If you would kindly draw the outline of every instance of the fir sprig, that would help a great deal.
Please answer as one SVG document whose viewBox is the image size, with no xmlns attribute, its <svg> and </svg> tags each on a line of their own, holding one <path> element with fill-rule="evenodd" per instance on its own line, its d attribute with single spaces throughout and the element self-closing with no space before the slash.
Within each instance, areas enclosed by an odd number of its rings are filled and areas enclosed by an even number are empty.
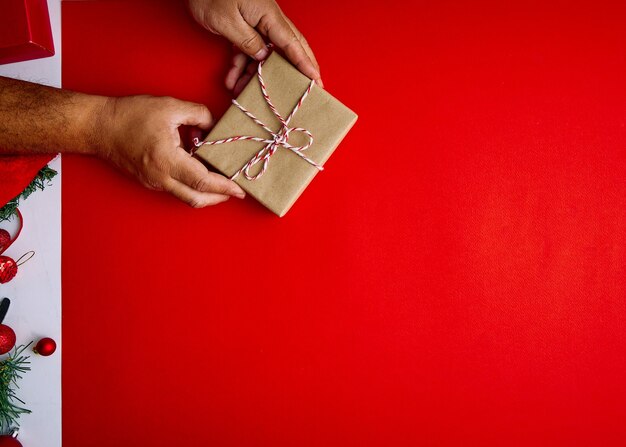
<svg viewBox="0 0 626 447">
<path fill-rule="evenodd" d="M 57 171 L 45 165 L 38 173 L 28 186 L 24 190 L 24 191 L 10 201 L 0 209 L 0 222 L 8 220 L 16 214 L 16 210 L 19 205 L 20 200 L 24 200 L 37 190 L 42 190 L 49 185 L 51 180 L 57 175 Z"/>
<path fill-rule="evenodd" d="M 18 380 L 22 378 L 22 374 L 30 370 L 30 366 L 29 356 L 24 355 L 24 351 L 32 344 L 32 341 L 26 345 L 22 345 L 14 348 L 13 352 L 4 360 L 0 364 L 0 434 L 11 434 L 15 428 L 19 427 L 18 420 L 22 414 L 29 414 L 31 411 L 21 406 L 26 404 L 16 395 L 16 389 L 19 389 Z"/>
</svg>

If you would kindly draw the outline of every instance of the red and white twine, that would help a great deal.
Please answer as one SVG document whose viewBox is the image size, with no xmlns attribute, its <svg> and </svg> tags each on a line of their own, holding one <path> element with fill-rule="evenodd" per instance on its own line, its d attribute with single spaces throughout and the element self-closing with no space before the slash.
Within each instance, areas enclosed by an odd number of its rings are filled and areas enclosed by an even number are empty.
<svg viewBox="0 0 626 447">
<path fill-rule="evenodd" d="M 269 133 L 272 138 L 265 138 L 250 136 L 236 136 L 219 140 L 202 142 L 197 138 L 193 139 L 196 149 L 204 145 L 218 145 L 243 140 L 265 143 L 265 146 L 256 153 L 243 167 L 230 177 L 231 181 L 241 174 L 251 181 L 259 178 L 266 172 L 271 156 L 281 147 L 291 151 L 316 168 L 320 171 L 324 168 L 302 153 L 313 144 L 313 135 L 306 129 L 299 127 L 289 127 L 290 122 L 310 92 L 315 82 L 311 81 L 308 87 L 286 119 L 282 117 L 270 99 L 262 74 L 262 67 L 265 61 L 261 61 L 258 66 L 257 74 L 263 97 L 271 110 L 281 124 L 281 128 L 276 133 L 235 100 L 231 102 L 247 116 Z M 289 136 L 293 132 L 300 132 L 308 136 L 308 142 L 302 146 L 294 146 L 288 143 Z M 250 175 L 250 169 L 260 162 L 264 163 L 256 175 Z"/>
</svg>

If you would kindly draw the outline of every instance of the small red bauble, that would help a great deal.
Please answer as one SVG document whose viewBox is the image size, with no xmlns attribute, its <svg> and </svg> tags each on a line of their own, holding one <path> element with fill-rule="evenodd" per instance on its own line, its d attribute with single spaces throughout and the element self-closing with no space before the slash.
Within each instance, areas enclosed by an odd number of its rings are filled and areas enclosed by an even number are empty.
<svg viewBox="0 0 626 447">
<path fill-rule="evenodd" d="M 0 256 L 0 284 L 6 283 L 13 279 L 16 275 L 18 270 L 18 266 L 15 260 L 7 256 Z"/>
<path fill-rule="evenodd" d="M 0 354 L 5 354 L 9 352 L 15 345 L 16 337 L 15 333 L 12 328 L 4 324 L 0 324 Z"/>
<path fill-rule="evenodd" d="M 56 350 L 56 342 L 51 338 L 41 338 L 33 349 L 34 353 L 44 356 L 49 356 L 53 354 Z"/>
<path fill-rule="evenodd" d="M 4 248 L 8 246 L 11 241 L 11 237 L 8 231 L 4 230 L 5 229 L 0 229 L 0 252 L 2 252 Z"/>
<path fill-rule="evenodd" d="M 3 435 L 1 436 L 0 437 L 0 447 L 23 447 L 21 443 L 16 439 L 16 435 L 12 436 L 13 435 Z"/>
</svg>

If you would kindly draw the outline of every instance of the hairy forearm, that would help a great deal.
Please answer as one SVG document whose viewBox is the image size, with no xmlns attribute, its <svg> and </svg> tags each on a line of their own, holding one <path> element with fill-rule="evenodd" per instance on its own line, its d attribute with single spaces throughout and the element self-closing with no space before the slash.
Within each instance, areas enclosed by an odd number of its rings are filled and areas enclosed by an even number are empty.
<svg viewBox="0 0 626 447">
<path fill-rule="evenodd" d="M 0 154 L 45 153 L 70 152 L 85 153 L 97 153 L 101 131 L 100 123 L 102 112 L 107 102 L 107 97 L 82 94 L 12 79 L 0 77 Z"/>
</svg>

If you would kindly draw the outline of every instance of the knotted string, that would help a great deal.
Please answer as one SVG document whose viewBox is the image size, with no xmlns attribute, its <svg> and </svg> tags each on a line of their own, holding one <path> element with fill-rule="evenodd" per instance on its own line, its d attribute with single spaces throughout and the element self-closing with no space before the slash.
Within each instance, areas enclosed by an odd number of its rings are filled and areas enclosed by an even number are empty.
<svg viewBox="0 0 626 447">
<path fill-rule="evenodd" d="M 243 167 L 229 178 L 233 180 L 242 173 L 246 179 L 252 181 L 261 177 L 267 169 L 271 157 L 281 146 L 297 155 L 320 171 L 325 169 L 302 153 L 313 144 L 313 136 L 307 129 L 299 127 L 289 127 L 290 122 L 310 92 L 316 81 L 311 81 L 308 87 L 286 119 L 282 117 L 272 102 L 267 90 L 262 74 L 262 67 L 265 61 L 261 61 L 258 66 L 257 74 L 263 97 L 271 110 L 281 124 L 280 129 L 275 132 L 266 125 L 237 101 L 233 99 L 232 103 L 247 116 L 269 133 L 272 138 L 265 138 L 250 136 L 236 136 L 219 140 L 201 142 L 198 138 L 194 138 L 194 144 L 196 149 L 204 145 L 219 145 L 244 140 L 266 143 Z M 300 132 L 308 136 L 308 143 L 302 146 L 292 146 L 288 141 L 292 132 Z M 256 175 L 250 175 L 250 169 L 260 162 L 264 163 Z"/>
</svg>

